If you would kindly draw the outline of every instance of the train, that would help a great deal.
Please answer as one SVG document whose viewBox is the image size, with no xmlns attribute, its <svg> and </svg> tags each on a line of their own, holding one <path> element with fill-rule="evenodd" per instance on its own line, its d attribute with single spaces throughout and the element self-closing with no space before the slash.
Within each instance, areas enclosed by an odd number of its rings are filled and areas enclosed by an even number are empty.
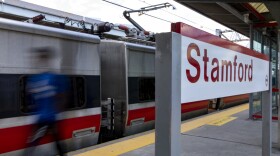
<svg viewBox="0 0 280 156">
<path fill-rule="evenodd" d="M 28 109 L 28 105 L 26 95 L 26 76 L 45 70 L 39 66 L 33 66 L 29 51 L 33 48 L 48 46 L 54 48 L 57 52 L 56 56 L 48 70 L 67 75 L 71 78 L 70 91 L 75 96 L 67 106 L 67 111 L 58 115 L 59 124 L 61 128 L 61 140 L 67 151 L 73 150 L 97 144 L 98 140 L 101 119 L 100 98 L 100 59 L 99 54 L 100 38 L 96 36 L 70 31 L 32 24 L 4 19 L 0 19 L 1 63 L 0 70 L 1 74 L 0 83 L 1 92 L 0 99 L 1 103 L 0 124 L 0 139 L 2 142 L 0 148 L 0 153 L 7 155 L 21 155 L 26 146 L 27 139 L 37 118 L 36 114 Z M 47 135 L 36 149 L 42 154 L 46 153 L 51 154 L 55 150 L 50 150 L 53 145 L 51 135 Z"/>
<path fill-rule="evenodd" d="M 73 96 L 67 106 L 67 110 L 57 115 L 58 123 L 61 132 L 60 141 L 63 146 L 65 151 L 71 151 L 83 148 L 114 139 L 139 133 L 144 131 L 153 129 L 155 124 L 155 51 L 156 47 L 151 45 L 110 39 L 102 39 L 98 36 L 89 34 L 23 22 L 0 18 L 0 92 L 1 109 L 0 110 L 0 139 L 2 143 L 0 147 L 0 154 L 5 155 L 21 155 L 26 148 L 26 142 L 38 115 L 27 108 L 29 104 L 26 99 L 26 78 L 30 75 L 38 73 L 46 69 L 39 66 L 32 66 L 32 60 L 29 56 L 29 52 L 31 48 L 51 46 L 56 50 L 56 56 L 48 70 L 67 75 L 71 80 L 69 85 L 71 89 L 69 91 Z M 207 100 L 184 104 L 181 107 L 182 120 L 208 113 L 209 108 L 217 109 L 221 109 L 242 103 L 248 102 L 248 95 L 243 95 L 223 98 L 216 100 L 211 99 Z M 42 155 L 45 153 L 54 155 L 56 151 L 52 150 L 53 142 L 51 135 L 46 135 L 35 150 Z"/>
</svg>

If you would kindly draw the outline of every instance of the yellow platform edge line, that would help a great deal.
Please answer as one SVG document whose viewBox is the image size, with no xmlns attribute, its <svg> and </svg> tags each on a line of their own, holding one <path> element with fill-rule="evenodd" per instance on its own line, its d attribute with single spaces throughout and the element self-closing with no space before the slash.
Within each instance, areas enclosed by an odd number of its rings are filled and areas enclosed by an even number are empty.
<svg viewBox="0 0 280 156">
<path fill-rule="evenodd" d="M 213 121 L 207 124 L 208 125 L 217 126 L 221 126 L 230 122 L 238 118 L 236 117 L 226 116 L 228 117 L 224 117 L 220 119 Z"/>
<path fill-rule="evenodd" d="M 154 143 L 155 141 L 155 133 L 153 132 L 148 134 L 137 137 L 119 142 L 92 150 L 79 154 L 75 155 L 78 156 L 115 156 L 123 154 L 140 148 Z M 244 105 L 237 106 L 214 114 L 210 114 L 190 121 L 184 122 L 186 123 L 181 124 L 181 132 L 184 133 L 202 126 L 214 121 L 220 118 L 227 117 L 243 111 L 248 109 L 249 105 L 248 104 L 244 104 Z"/>
</svg>

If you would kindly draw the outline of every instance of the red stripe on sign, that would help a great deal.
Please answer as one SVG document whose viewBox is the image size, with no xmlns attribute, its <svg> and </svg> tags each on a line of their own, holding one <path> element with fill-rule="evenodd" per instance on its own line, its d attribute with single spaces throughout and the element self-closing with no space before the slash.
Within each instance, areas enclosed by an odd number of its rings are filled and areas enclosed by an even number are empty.
<svg viewBox="0 0 280 156">
<path fill-rule="evenodd" d="M 183 103 L 181 106 L 181 113 L 186 113 L 199 110 L 204 109 L 208 109 L 208 107 L 209 101 L 207 100 L 203 101 L 200 101 L 187 103 Z"/>
<path fill-rule="evenodd" d="M 34 125 L 23 125 L 25 126 L 9 127 L 11 128 L 0 129 L 0 139 L 3 144 L 1 144 L 0 149 L 0 154 L 3 153 L 9 152 L 22 149 L 26 147 L 26 142 L 28 137 L 31 133 L 32 127 Z M 95 127 L 95 131 L 99 133 L 100 129 L 101 115 L 94 115 L 92 116 L 87 116 L 62 120 L 61 119 L 58 123 L 59 129 L 61 133 L 60 136 L 60 140 L 63 140 L 72 138 L 72 135 L 73 131 L 86 128 Z M 52 135 L 48 134 L 41 140 L 40 144 L 44 144 L 49 143 L 53 141 Z"/>
<path fill-rule="evenodd" d="M 129 126 L 130 125 L 132 120 L 143 118 L 144 118 L 144 122 L 152 121 L 155 120 L 155 107 L 147 107 L 149 108 L 144 108 L 132 110 L 129 110 L 128 115 L 127 125 Z"/>
<path fill-rule="evenodd" d="M 244 54 L 261 59 L 268 61 L 269 61 L 269 57 L 268 56 L 254 51 L 250 49 L 239 45 L 221 38 L 217 36 L 213 35 L 209 33 L 193 27 L 189 25 L 179 22 L 177 23 L 172 23 L 171 30 L 173 32 L 175 32 L 187 37 L 188 37 L 201 41 L 218 46 L 224 48 L 232 50 L 236 52 Z"/>
</svg>

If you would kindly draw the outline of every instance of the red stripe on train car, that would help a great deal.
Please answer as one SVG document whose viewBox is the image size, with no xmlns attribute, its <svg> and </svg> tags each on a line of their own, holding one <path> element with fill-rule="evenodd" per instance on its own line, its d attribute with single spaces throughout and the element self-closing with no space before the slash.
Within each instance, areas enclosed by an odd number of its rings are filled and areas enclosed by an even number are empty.
<svg viewBox="0 0 280 156">
<path fill-rule="evenodd" d="M 181 113 L 186 113 L 199 110 L 204 109 L 208 109 L 209 101 L 207 100 L 203 100 L 205 101 L 200 101 L 187 103 L 183 103 L 181 106 Z"/>
<path fill-rule="evenodd" d="M 262 115 L 255 114 L 254 113 L 253 118 L 257 119 L 261 119 L 262 117 Z M 272 116 L 272 120 L 278 120 L 278 117 L 276 116 Z"/>
<path fill-rule="evenodd" d="M 132 110 L 129 110 L 128 115 L 127 125 L 128 127 L 131 123 L 131 121 L 136 119 L 143 118 L 145 119 L 144 122 L 153 121 L 155 120 L 155 107 L 147 107 L 149 108 L 144 108 Z M 181 106 L 181 113 L 185 113 L 194 111 L 204 109 L 208 109 L 208 107 L 209 101 L 207 100 L 203 101 L 202 101 L 187 103 L 183 103 Z"/>
<path fill-rule="evenodd" d="M 272 88 L 272 92 L 279 92 L 279 89 L 277 88 Z"/>
<path fill-rule="evenodd" d="M 2 143 L 0 147 L 0 154 L 3 153 L 9 152 L 22 149 L 26 147 L 26 143 L 28 136 L 29 136 L 32 129 L 32 125 L 23 125 L 25 126 L 9 127 L 11 128 L 0 129 L 0 139 Z M 62 128 L 59 130 L 63 132 L 61 134 L 59 139 L 63 140 L 72 138 L 72 135 L 73 131 L 86 128 L 94 127 L 97 129 L 94 131 L 99 132 L 100 130 L 101 115 L 93 115 L 91 116 L 87 116 L 75 118 L 66 119 L 62 120 L 59 121 L 58 126 Z M 51 135 L 47 135 L 41 140 L 40 144 L 44 144 L 49 143 L 53 140 Z"/>
<path fill-rule="evenodd" d="M 147 107 L 149 108 L 144 108 L 132 110 L 129 110 L 128 114 L 128 118 L 127 125 L 129 126 L 131 123 L 131 121 L 136 119 L 143 118 L 145 119 L 144 122 L 152 121 L 155 120 L 155 107 Z"/>
<path fill-rule="evenodd" d="M 249 94 L 244 94 L 242 95 L 232 96 L 223 98 L 223 103 L 227 103 L 236 102 L 243 100 L 249 100 Z"/>
</svg>

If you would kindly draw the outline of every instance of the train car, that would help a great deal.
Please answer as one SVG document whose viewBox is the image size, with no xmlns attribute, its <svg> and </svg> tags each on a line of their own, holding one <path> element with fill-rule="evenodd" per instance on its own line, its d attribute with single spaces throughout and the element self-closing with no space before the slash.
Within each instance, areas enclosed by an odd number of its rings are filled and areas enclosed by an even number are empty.
<svg viewBox="0 0 280 156">
<path fill-rule="evenodd" d="M 107 119 L 105 117 L 103 127 L 105 131 L 112 133 L 114 137 L 120 137 L 138 133 L 154 128 L 155 120 L 155 47 L 118 41 L 103 40 L 101 43 L 101 72 L 102 100 L 111 99 L 111 105 L 109 109 L 107 103 L 103 110 L 106 114 L 110 114 Z M 209 101 L 209 100 L 183 104 L 182 105 L 182 119 L 184 119 L 207 113 Z M 108 134 L 104 134 L 105 137 Z"/>
<path fill-rule="evenodd" d="M 121 137 L 151 129 L 154 127 L 155 113 L 155 77 L 154 54 L 155 48 L 150 46 L 146 46 L 118 41 L 105 41 L 107 40 L 101 42 L 101 70 L 102 100 L 109 98 L 113 99 L 114 109 L 113 117 L 114 121 L 109 123 L 109 128 L 113 124 L 113 129 L 110 129 L 115 137 Z"/>
<path fill-rule="evenodd" d="M 0 154 L 9 155 L 21 155 L 25 149 L 28 137 L 38 116 L 28 108 L 29 104 L 26 100 L 26 77 L 41 72 L 42 68 L 31 65 L 32 59 L 29 55 L 30 49 L 36 47 L 52 47 L 56 52 L 55 58 L 48 70 L 68 75 L 71 80 L 69 83 L 69 92 L 72 96 L 67 104 L 67 111 L 58 114 L 58 123 L 60 127 L 61 137 L 60 135 L 61 142 L 66 151 L 70 151 L 96 144 L 99 136 L 101 120 L 100 93 L 100 59 L 99 54 L 100 38 L 96 36 L 54 28 L 9 20 L 0 18 L 0 102 L 0 139 L 1 143 L 0 150 Z M 50 155 L 54 154 L 53 143 L 51 135 L 46 135 L 35 150 L 41 155 L 47 154 Z"/>
<path fill-rule="evenodd" d="M 42 68 L 31 64 L 32 60 L 29 56 L 31 48 L 42 47 L 52 47 L 58 52 L 49 69 L 50 71 L 54 71 L 68 76 L 72 80 L 69 84 L 72 97 L 69 100 L 66 111 L 59 114 L 58 117 L 61 130 L 61 142 L 64 146 L 66 151 L 71 151 L 99 143 L 107 140 L 103 138 L 117 138 L 145 131 L 154 128 L 155 120 L 155 47 L 137 43 L 130 43 L 122 41 L 110 40 L 102 40 L 98 37 L 93 35 L 21 22 L 4 19 L 0 19 L 0 45 L 1 49 L 0 54 L 0 99 L 2 108 L 0 111 L 0 140 L 5 143 L 0 148 L 0 154 L 15 155 L 20 155 L 26 147 L 26 142 L 37 117 L 32 111 L 27 108 L 29 104 L 26 100 L 26 78 L 31 75 L 41 72 Z M 181 105 L 182 120 L 204 114 L 208 112 L 209 104 L 209 100 L 187 103 Z M 36 149 L 41 153 L 46 153 L 50 154 L 55 151 L 50 149 L 53 145 L 52 138 L 48 134 Z M 224 108 L 241 101 L 239 97 L 227 97 L 220 100 L 220 107 Z M 103 102 L 101 108 L 101 97 Z"/>
<path fill-rule="evenodd" d="M 220 110 L 235 106 L 241 104 L 243 104 L 249 102 L 249 94 L 240 94 L 242 95 L 238 95 L 226 97 L 214 99 L 210 100 L 210 102 L 209 109 L 213 109 Z"/>
<path fill-rule="evenodd" d="M 217 102 L 221 102 L 219 104 L 219 109 L 224 109 L 235 106 L 241 104 L 249 102 L 249 94 L 241 94 L 243 95 L 239 95 L 227 97 L 221 98 L 220 101 Z"/>
</svg>

